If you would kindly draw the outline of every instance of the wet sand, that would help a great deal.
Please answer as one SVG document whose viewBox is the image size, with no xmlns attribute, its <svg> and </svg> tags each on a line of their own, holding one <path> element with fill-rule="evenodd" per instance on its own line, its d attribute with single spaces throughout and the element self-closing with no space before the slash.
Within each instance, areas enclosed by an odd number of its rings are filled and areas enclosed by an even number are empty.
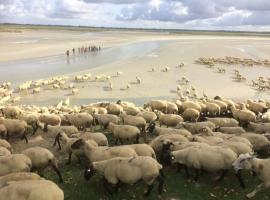
<svg viewBox="0 0 270 200">
<path fill-rule="evenodd" d="M 114 89 L 108 90 L 109 82 L 96 82 L 92 80 L 84 83 L 74 83 L 79 90 L 78 94 L 71 96 L 69 90 L 56 89 L 42 90 L 40 94 L 26 94 L 22 95 L 22 103 L 29 104 L 45 105 L 56 104 L 59 100 L 70 97 L 71 103 L 79 105 L 95 101 L 124 99 L 133 101 L 140 104 L 150 99 L 160 99 L 165 98 L 173 99 L 178 97 L 175 92 L 178 80 L 184 76 L 188 78 L 193 86 L 198 90 L 200 96 L 204 90 L 211 98 L 215 95 L 219 95 L 237 100 L 251 98 L 255 99 L 260 98 L 269 98 L 269 92 L 258 92 L 250 87 L 251 80 L 261 76 L 270 77 L 270 68 L 263 66 L 255 66 L 251 67 L 243 66 L 238 66 L 218 65 L 211 69 L 201 65 L 195 64 L 195 60 L 201 57 L 220 57 L 231 56 L 243 58 L 264 59 L 270 59 L 270 39 L 261 37 L 202 36 L 182 35 L 177 35 L 165 33 L 159 33 L 127 32 L 123 31 L 115 32 L 103 32 L 85 33 L 65 31 L 52 33 L 52 31 L 47 31 L 50 37 L 59 38 L 45 42 L 8 44 L 7 40 L 3 40 L 2 35 L 8 33 L 0 33 L 0 53 L 2 54 L 7 49 L 12 49 L 12 53 L 5 53 L 0 62 L 0 71 L 5 67 L 7 80 L 11 79 L 15 82 L 20 79 L 28 78 L 25 65 L 21 66 L 21 73 L 18 74 L 19 79 L 13 74 L 8 72 L 12 62 L 17 62 L 21 63 L 23 58 L 30 64 L 37 57 L 46 57 L 59 56 L 64 59 L 58 70 L 50 70 L 50 63 L 47 65 L 37 66 L 36 76 L 31 75 L 32 79 L 46 78 L 50 75 L 68 74 L 69 78 L 67 85 L 73 80 L 75 75 L 89 73 L 93 76 L 104 74 L 112 76 L 111 81 Z M 87 42 L 96 45 L 100 45 L 108 51 L 117 53 L 107 54 L 109 52 L 102 52 L 94 58 L 90 56 L 82 63 L 77 61 L 76 66 L 66 64 L 65 56 L 61 54 L 65 52 L 66 47 L 78 47 Z M 13 33 L 13 41 L 23 36 L 33 39 L 35 35 L 46 35 L 46 31 L 42 30 L 42 33 L 32 33 L 27 32 L 19 33 Z M 233 82 L 232 78 L 234 69 L 238 69 L 247 78 L 247 82 Z M 220 74 L 215 71 L 218 66 L 226 69 L 226 74 Z M 141 84 L 135 84 L 137 75 L 142 79 Z M 114 77 L 117 71 L 122 71 L 123 75 L 119 77 Z M 175 67 L 181 62 L 186 65 L 180 69 Z M 166 66 L 170 67 L 169 72 L 160 72 Z M 128 82 L 131 86 L 130 90 L 125 89 Z M 14 46 L 21 49 L 17 54 Z M 98 64 L 90 63 L 96 58 Z M 155 72 L 149 72 L 150 68 L 155 68 Z M 106 55 L 111 55 L 114 59 L 109 59 Z M 33 71 L 34 65 L 28 69 Z M 35 46 L 40 50 L 34 51 Z M 153 47 L 149 48 L 149 41 Z M 20 47 L 25 46 L 25 51 Z M 31 50 L 36 54 L 30 54 Z M 46 74 L 46 70 L 52 72 Z M 13 69 L 17 67 L 13 64 Z"/>
</svg>

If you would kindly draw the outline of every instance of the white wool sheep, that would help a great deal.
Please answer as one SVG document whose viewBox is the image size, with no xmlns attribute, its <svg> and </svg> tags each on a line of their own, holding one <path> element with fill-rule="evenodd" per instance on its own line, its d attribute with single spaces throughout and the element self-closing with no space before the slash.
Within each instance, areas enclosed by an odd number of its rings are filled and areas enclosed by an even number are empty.
<svg viewBox="0 0 270 200">
<path fill-rule="evenodd" d="M 62 190 L 54 183 L 50 181 L 46 180 L 25 180 L 21 181 L 17 181 L 11 182 L 7 184 L 2 187 L 0 187 L 0 194 L 1 192 L 0 200 L 11 200 L 15 199 L 26 200 L 64 200 L 64 194 Z"/>
<path fill-rule="evenodd" d="M 206 116 L 206 120 L 209 121 L 213 122 L 216 126 L 217 127 L 237 127 L 239 123 L 238 122 L 238 121 L 232 118 L 218 118 L 220 117 L 212 118 L 207 118 Z"/>
<path fill-rule="evenodd" d="M 181 104 L 180 112 L 182 112 L 189 108 L 191 108 L 199 111 L 200 113 L 201 111 L 201 107 L 199 103 L 188 100 L 187 101 L 183 101 Z"/>
<path fill-rule="evenodd" d="M 110 103 L 106 108 L 109 114 L 119 115 L 119 114 L 123 112 L 123 107 L 121 105 L 114 103 Z"/>
<path fill-rule="evenodd" d="M 136 116 L 140 111 L 141 110 L 137 107 L 133 106 L 126 106 L 125 108 L 124 106 L 124 111 L 127 115 L 131 115 Z"/>
<path fill-rule="evenodd" d="M 4 156 L 11 155 L 11 153 L 7 148 L 3 147 L 0 146 L 0 156 Z"/>
<path fill-rule="evenodd" d="M 110 147 L 101 147 L 97 146 L 97 144 L 91 140 L 86 141 L 82 139 L 81 139 L 77 141 L 70 147 L 74 150 L 80 150 L 84 152 L 84 154 L 88 159 L 91 162 L 106 160 L 116 157 L 128 157 L 137 156 L 137 154 L 135 150 L 127 145 Z"/>
<path fill-rule="evenodd" d="M 80 130 L 86 130 L 86 128 L 91 128 L 94 119 L 93 119 L 92 115 L 91 115 L 87 113 L 77 113 L 73 114 L 67 114 L 63 116 L 62 121 L 62 125 L 72 125 L 79 129 Z"/>
<path fill-rule="evenodd" d="M 174 114 L 164 114 L 160 112 L 158 112 L 158 119 L 160 126 L 165 125 L 168 127 L 171 126 L 175 127 L 176 126 L 180 123 L 183 122 L 183 118 L 181 116 Z"/>
<path fill-rule="evenodd" d="M 262 182 L 262 183 L 257 186 L 255 190 L 254 190 L 250 193 L 246 195 L 247 198 L 251 198 L 255 196 L 257 192 L 261 191 L 261 190 L 269 188 L 270 184 L 270 176 L 269 172 L 270 166 L 270 160 L 268 159 L 262 159 L 256 158 L 256 157 L 249 154 L 241 154 L 233 164 L 235 171 L 239 172 L 239 170 L 243 170 L 243 169 L 247 170 L 251 170 L 256 173 L 258 177 Z"/>
<path fill-rule="evenodd" d="M 3 139 L 0 139 L 0 147 L 3 147 L 7 149 L 11 152 L 13 151 L 11 146 L 9 142 Z"/>
<path fill-rule="evenodd" d="M 31 170 L 32 166 L 31 160 L 26 156 L 23 154 L 10 154 L 12 155 L 2 156 L 0 158 L 0 167 L 1 165 L 0 172 L 0 176 L 1 176 L 14 172 L 28 172 Z"/>
<path fill-rule="evenodd" d="M 267 155 L 268 155 L 270 147 L 270 143 L 266 137 L 262 135 L 248 132 L 246 133 L 240 134 L 238 135 L 249 140 L 253 147 L 254 151 L 260 154 Z"/>
<path fill-rule="evenodd" d="M 33 130 L 33 132 L 34 134 L 39 126 L 39 124 L 38 115 L 35 113 L 22 113 L 19 117 L 20 120 L 24 120 L 29 126 L 32 126 Z"/>
<path fill-rule="evenodd" d="M 32 169 L 34 169 L 38 171 L 38 172 L 42 174 L 44 169 L 48 167 L 52 167 L 54 171 L 55 171 L 59 178 L 60 182 L 63 182 L 62 176 L 58 167 L 57 160 L 53 154 L 52 153 L 52 152 L 45 148 L 41 147 L 30 147 L 20 152 L 28 157 L 29 157 L 32 163 Z"/>
<path fill-rule="evenodd" d="M 71 137 L 82 138 L 80 139 L 89 140 L 94 140 L 98 145 L 99 146 L 108 146 L 108 140 L 104 133 L 98 132 L 85 132 L 83 133 L 79 133 L 71 135 Z"/>
<path fill-rule="evenodd" d="M 1 182 L 3 183 L 7 183 L 12 181 L 16 181 L 31 180 L 42 180 L 42 179 L 38 174 L 29 172 L 13 172 L 15 173 L 11 173 L 3 176 L 0 176 L 0 184 Z"/>
<path fill-rule="evenodd" d="M 149 123 L 154 122 L 157 118 L 157 114 L 156 116 L 155 112 L 147 111 L 143 111 L 139 112 L 136 116 L 143 117 L 147 123 Z"/>
<path fill-rule="evenodd" d="M 179 134 L 185 136 L 185 137 L 192 136 L 192 134 L 187 130 L 183 128 L 179 129 L 173 128 L 167 128 L 157 127 L 155 123 L 153 122 L 151 123 L 150 123 L 148 128 L 146 129 L 151 133 L 158 135 L 173 134 Z"/>
<path fill-rule="evenodd" d="M 266 112 L 261 115 L 260 116 L 260 117 L 263 123 L 264 122 L 270 122 L 270 109 L 268 109 L 267 112 Z"/>
<path fill-rule="evenodd" d="M 110 114 L 94 114 L 95 121 L 96 119 L 98 123 L 98 124 L 104 127 L 105 129 L 109 123 L 110 122 L 114 122 L 112 123 L 119 124 L 120 122 L 120 118 L 118 116 Z"/>
<path fill-rule="evenodd" d="M 226 103 L 222 101 L 218 100 L 214 100 L 216 99 L 212 100 L 208 100 L 208 102 L 213 103 L 219 106 L 220 108 L 220 113 L 225 114 L 227 113 L 227 109 L 228 107 Z"/>
<path fill-rule="evenodd" d="M 6 107 L 5 107 L 1 109 L 3 116 L 7 117 L 5 118 L 14 119 L 18 119 L 19 115 L 23 112 L 22 111 L 19 107 L 15 106 L 8 106 Z"/>
<path fill-rule="evenodd" d="M 230 107 L 234 118 L 240 121 L 240 123 L 245 123 L 254 122 L 256 121 L 256 117 L 255 113 L 249 110 L 245 109 L 241 110 L 236 108 L 237 107 L 232 106 Z"/>
<path fill-rule="evenodd" d="M 9 137 L 19 137 L 23 139 L 25 139 L 26 143 L 28 143 L 28 140 L 26 136 L 27 128 L 27 124 L 26 122 L 22 120 L 12 119 L 7 119 L 0 117 L 0 124 L 3 124 L 6 128 L 7 129 L 7 133 L 6 138 L 9 139 Z"/>
<path fill-rule="evenodd" d="M 230 134 L 236 134 L 245 133 L 246 131 L 241 127 L 218 127 L 214 130 L 219 131 L 223 133 Z"/>
<path fill-rule="evenodd" d="M 269 133 L 270 131 L 270 123 L 258 123 L 250 122 L 248 126 L 249 128 L 250 129 L 255 132 L 260 134 L 265 133 Z"/>
<path fill-rule="evenodd" d="M 61 120 L 60 116 L 53 114 L 41 114 L 39 117 L 39 121 L 42 123 L 44 123 L 44 131 L 47 132 L 48 130 L 48 125 L 55 126 L 56 126 L 61 124 Z"/>
<path fill-rule="evenodd" d="M 135 142 L 133 143 L 139 143 L 139 138 L 141 134 L 141 132 L 139 128 L 135 126 L 129 125 L 118 125 L 110 122 L 108 126 L 108 129 L 110 129 L 114 137 L 116 138 L 115 143 L 116 145 L 119 139 L 120 141 L 120 143 L 123 144 L 123 140 L 131 140 Z"/>
<path fill-rule="evenodd" d="M 151 146 L 147 144 L 132 144 L 128 145 L 123 145 L 126 146 L 130 147 L 135 150 L 136 154 L 139 156 L 146 156 L 151 157 L 155 159 L 156 159 L 156 155 L 155 152 Z"/>
<path fill-rule="evenodd" d="M 196 177 L 195 179 L 197 180 L 199 175 L 198 171 L 200 170 L 204 170 L 210 172 L 217 172 L 230 170 L 232 167 L 232 163 L 237 159 L 237 155 L 231 149 L 227 148 L 220 147 L 214 146 L 204 146 L 196 147 L 198 146 L 194 146 L 177 151 L 173 151 L 171 154 L 173 157 L 172 163 L 178 163 L 197 170 Z"/>
<path fill-rule="evenodd" d="M 163 182 L 162 171 L 161 173 L 162 166 L 154 159 L 150 157 L 138 156 L 139 157 L 120 158 L 120 157 L 98 162 L 93 162 L 90 166 L 86 168 L 84 176 L 87 181 L 97 172 L 104 176 L 108 184 L 116 185 L 119 181 L 126 184 L 132 185 L 141 180 L 142 180 L 148 185 L 148 189 L 145 195 L 149 195 L 153 188 L 153 185 L 156 179 L 159 181 L 159 193 L 163 192 L 162 191 Z"/>
<path fill-rule="evenodd" d="M 247 100 L 247 104 L 249 105 L 249 109 L 255 113 L 262 113 L 266 112 L 268 108 L 267 107 L 264 103 L 260 102 L 255 102 L 251 100 Z"/>
<path fill-rule="evenodd" d="M 167 105 L 166 101 L 158 100 L 152 100 L 150 101 L 144 105 L 144 108 L 151 108 L 151 111 L 157 110 L 165 113 L 167 109 Z"/>
<path fill-rule="evenodd" d="M 166 135 L 162 135 L 158 136 L 152 140 L 152 141 L 148 144 L 152 147 L 156 153 L 156 154 L 160 154 L 162 149 L 163 143 L 164 141 L 168 140 L 172 142 L 189 142 L 189 140 L 185 137 L 181 135 L 177 134 L 164 134 Z"/>
<path fill-rule="evenodd" d="M 220 110 L 221 112 L 219 105 L 218 105 L 215 103 L 205 102 L 206 107 L 206 111 L 209 115 L 214 116 L 219 116 L 220 114 Z"/>
<path fill-rule="evenodd" d="M 146 122 L 144 118 L 143 117 L 128 115 L 124 113 L 121 113 L 120 116 L 122 119 L 124 124 L 126 125 L 130 125 L 138 127 L 142 132 L 145 132 L 146 124 Z"/>
<path fill-rule="evenodd" d="M 187 121 L 197 122 L 200 116 L 200 112 L 198 110 L 191 108 L 186 108 L 188 109 L 184 109 L 186 110 L 181 114 L 184 120 Z"/>
<path fill-rule="evenodd" d="M 167 105 L 166 114 L 177 114 L 178 112 L 178 107 L 175 103 L 167 101 L 166 102 Z"/>
<path fill-rule="evenodd" d="M 191 132 L 193 134 L 199 133 L 202 129 L 203 128 L 208 127 L 212 130 L 216 127 L 215 124 L 209 121 L 204 121 L 206 122 L 201 122 L 191 123 L 183 122 L 177 125 L 177 128 L 184 128 Z"/>
</svg>

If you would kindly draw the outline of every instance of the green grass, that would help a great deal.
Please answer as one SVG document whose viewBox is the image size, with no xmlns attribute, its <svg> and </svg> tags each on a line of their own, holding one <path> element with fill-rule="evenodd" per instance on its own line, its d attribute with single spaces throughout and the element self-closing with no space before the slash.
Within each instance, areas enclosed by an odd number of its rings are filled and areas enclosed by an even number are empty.
<svg viewBox="0 0 270 200">
<path fill-rule="evenodd" d="M 77 164 L 77 160 L 73 159 L 71 165 L 61 165 L 61 171 L 63 176 L 64 182 L 63 184 L 58 184 L 64 191 L 66 200 L 107 200 L 111 199 L 120 200 L 145 199 L 154 200 L 159 199 L 192 200 L 210 200 L 214 199 L 223 200 L 242 200 L 246 199 L 245 195 L 253 190 L 260 182 L 257 177 L 254 177 L 248 172 L 243 173 L 244 181 L 247 187 L 246 189 L 242 189 L 239 184 L 238 180 L 232 171 L 225 177 L 223 181 L 218 182 L 212 180 L 217 176 L 210 174 L 203 174 L 197 183 L 190 179 L 186 178 L 184 171 L 178 172 L 177 174 L 175 168 L 166 168 L 164 172 L 166 176 L 164 186 L 165 190 L 161 196 L 158 195 L 157 190 L 157 182 L 150 196 L 146 198 L 142 194 L 146 190 L 146 186 L 143 182 L 130 186 L 125 185 L 121 187 L 118 192 L 111 195 L 108 194 L 103 187 L 100 181 L 102 177 L 99 175 L 95 175 L 89 182 L 85 181 L 83 176 L 84 172 L 85 163 Z M 266 190 L 258 193 L 253 199 L 258 200 L 270 199 L 270 190 Z M 48 179 L 58 183 L 58 178 L 52 170 L 47 170 L 45 176 Z M 101 130 L 99 126 L 95 126 L 95 131 L 101 132 L 105 133 L 111 146 L 114 144 L 114 139 L 107 131 L 105 132 Z"/>
</svg>

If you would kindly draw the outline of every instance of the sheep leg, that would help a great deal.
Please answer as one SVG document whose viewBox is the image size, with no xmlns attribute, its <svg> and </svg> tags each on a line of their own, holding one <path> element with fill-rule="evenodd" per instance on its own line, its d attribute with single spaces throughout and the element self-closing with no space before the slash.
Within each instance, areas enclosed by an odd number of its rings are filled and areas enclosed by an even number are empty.
<svg viewBox="0 0 270 200">
<path fill-rule="evenodd" d="M 80 156 L 77 156 L 78 164 L 82 163 L 81 162 L 81 160 Z"/>
<path fill-rule="evenodd" d="M 189 178 L 190 176 L 188 169 L 188 167 L 186 166 L 184 166 L 186 177 Z"/>
<path fill-rule="evenodd" d="M 238 171 L 236 175 L 240 184 L 240 186 L 244 189 L 247 187 L 245 185 L 242 177 L 240 171 Z"/>
<path fill-rule="evenodd" d="M 35 135 L 36 131 L 37 131 L 38 127 L 37 123 L 36 123 L 32 125 L 33 131 L 32 135 Z"/>
<path fill-rule="evenodd" d="M 43 131 L 46 132 L 48 131 L 48 124 L 46 123 L 45 122 Z"/>
<path fill-rule="evenodd" d="M 7 132 L 6 137 L 7 142 L 10 138 L 9 132 Z"/>
<path fill-rule="evenodd" d="M 23 140 L 24 139 L 27 144 L 28 142 L 28 138 L 26 137 L 26 133 L 24 133 L 21 139 Z"/>
<path fill-rule="evenodd" d="M 123 145 L 124 144 L 122 139 L 120 138 L 119 140 L 121 145 Z"/>
<path fill-rule="evenodd" d="M 216 180 L 218 181 L 222 181 L 227 173 L 228 173 L 228 170 L 223 170 L 221 176 Z"/>
<path fill-rule="evenodd" d="M 162 176 L 163 171 L 161 174 L 161 171 L 157 179 L 159 183 L 158 189 L 158 193 L 161 194 L 163 190 L 164 180 L 164 176 Z"/>
<path fill-rule="evenodd" d="M 119 138 L 116 138 L 115 141 L 115 145 L 117 145 Z"/>
<path fill-rule="evenodd" d="M 63 183 L 63 179 L 61 173 L 59 169 L 56 165 L 52 164 L 52 167 L 54 171 L 55 171 L 59 178 L 59 180 L 62 184 Z"/>
<path fill-rule="evenodd" d="M 107 192 L 111 195 L 115 192 L 115 188 L 111 185 L 113 184 L 111 184 L 107 181 L 105 177 L 103 177 L 102 182 L 103 182 L 103 186 Z"/>
<path fill-rule="evenodd" d="M 251 198 L 255 196 L 257 192 L 258 192 L 269 187 L 270 186 L 270 182 L 266 182 L 268 183 L 262 183 L 257 186 L 252 192 L 246 195 L 246 197 L 250 199 Z"/>
<path fill-rule="evenodd" d="M 71 164 L 71 160 L 72 152 L 69 152 L 68 157 L 68 162 L 65 164 L 70 165 Z"/>
<path fill-rule="evenodd" d="M 199 178 L 200 174 L 200 170 L 199 169 L 195 169 L 195 174 L 194 181 L 197 182 Z"/>
<path fill-rule="evenodd" d="M 154 184 L 150 184 L 152 185 L 148 185 L 148 189 L 147 190 L 144 194 L 144 196 L 149 196 L 152 190 L 153 190 Z"/>
<path fill-rule="evenodd" d="M 137 135 L 136 139 L 135 140 L 134 144 L 138 144 L 139 143 L 139 139 L 140 135 Z"/>
</svg>

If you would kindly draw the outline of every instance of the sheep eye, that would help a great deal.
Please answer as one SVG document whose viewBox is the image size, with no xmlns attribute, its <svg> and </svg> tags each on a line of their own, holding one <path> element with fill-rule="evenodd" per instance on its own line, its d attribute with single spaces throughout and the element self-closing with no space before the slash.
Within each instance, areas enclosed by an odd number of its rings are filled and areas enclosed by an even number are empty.
<svg viewBox="0 0 270 200">
<path fill-rule="evenodd" d="M 170 157 L 172 158 L 170 159 L 175 160 L 175 157 L 173 156 Z"/>
<path fill-rule="evenodd" d="M 88 168 L 87 172 L 91 172 L 90 168 L 89 170 Z"/>
</svg>

